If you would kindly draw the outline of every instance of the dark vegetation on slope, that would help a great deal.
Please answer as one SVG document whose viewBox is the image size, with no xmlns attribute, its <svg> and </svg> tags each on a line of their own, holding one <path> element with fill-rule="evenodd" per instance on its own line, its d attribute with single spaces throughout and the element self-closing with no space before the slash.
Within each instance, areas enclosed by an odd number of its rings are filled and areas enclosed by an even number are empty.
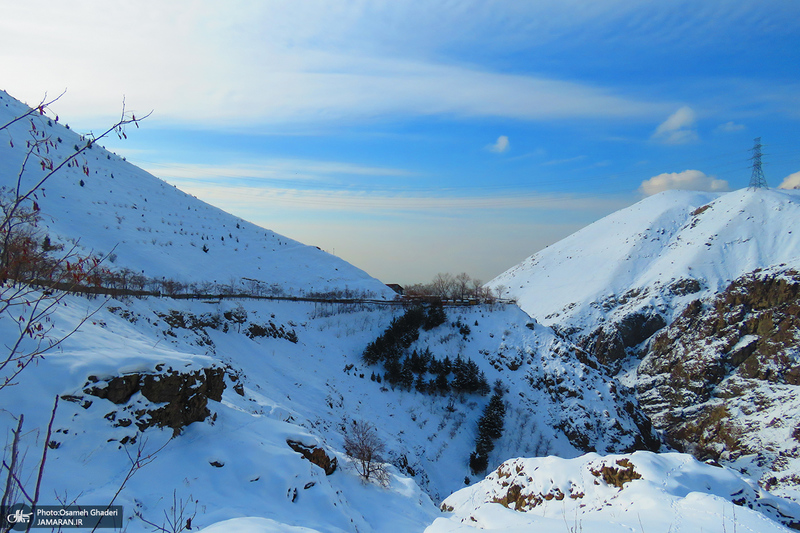
<svg viewBox="0 0 800 533">
<path fill-rule="evenodd" d="M 483 372 L 472 359 L 464 359 L 459 355 L 452 362 L 448 356 L 440 360 L 432 354 L 427 347 L 421 354 L 415 350 L 409 354 L 409 348 L 419 337 L 421 329 L 427 331 L 444 324 L 447 319 L 443 306 L 439 304 L 426 307 L 418 306 L 411 307 L 402 316 L 395 318 L 382 335 L 368 345 L 361 356 L 367 365 L 382 364 L 385 371 L 382 379 L 390 384 L 399 386 L 408 390 L 414 389 L 421 393 L 434 394 L 471 394 L 486 395 L 489 391 L 489 385 Z M 467 338 L 471 332 L 469 326 L 458 322 L 450 325 L 458 329 L 461 335 Z"/>
<path fill-rule="evenodd" d="M 503 396 L 505 391 L 501 380 L 497 380 L 494 385 L 494 392 L 483 412 L 477 426 L 478 431 L 475 450 L 470 454 L 469 465 L 473 475 L 485 472 L 488 467 L 489 454 L 494 448 L 494 441 L 502 436 L 506 408 Z"/>
</svg>

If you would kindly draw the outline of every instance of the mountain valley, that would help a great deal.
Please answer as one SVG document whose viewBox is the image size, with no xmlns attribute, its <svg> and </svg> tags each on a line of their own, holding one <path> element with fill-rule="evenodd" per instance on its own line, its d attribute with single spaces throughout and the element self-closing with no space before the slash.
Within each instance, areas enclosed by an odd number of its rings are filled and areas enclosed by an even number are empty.
<svg viewBox="0 0 800 533">
<path fill-rule="evenodd" d="M 5 279 L 0 333 L 9 351 L 36 355 L 0 389 L 0 420 L 7 439 L 3 477 L 14 470 L 20 485 L 48 504 L 123 505 L 126 531 L 316 531 L 320 532 L 514 530 L 599 531 L 697 531 L 800 529 L 800 428 L 798 326 L 800 287 L 800 191 L 745 190 L 722 194 L 674 191 L 658 194 L 601 220 L 538 253 L 485 285 L 500 297 L 473 304 L 408 301 L 359 268 L 335 256 L 241 220 L 176 189 L 43 114 L 35 113 L 0 130 L 9 141 L 0 147 L 0 177 L 6 199 L 19 183 L 37 192 L 23 203 L 38 219 L 26 236 L 49 255 L 96 259 L 104 272 L 93 291 L 82 290 L 93 278 L 86 275 L 67 292 L 42 280 Z M 385 478 L 363 479 L 348 442 L 361 422 L 373 429 L 381 444 Z M 491 392 L 503 399 L 504 415 L 486 455 L 488 468 L 474 472 L 470 464 Z M 24 165 L 31 128 L 52 141 L 54 163 L 80 155 L 37 188 L 40 167 Z M 366 356 L 369 347 L 412 313 L 434 313 L 442 313 L 435 324 L 415 325 L 378 360 Z M 0 93 L 0 126 L 31 110 L 5 93 Z M 472 368 L 483 384 L 471 389 L 458 382 L 462 367 Z M 25 462 L 9 467 L 17 449 L 25 449 Z"/>
</svg>

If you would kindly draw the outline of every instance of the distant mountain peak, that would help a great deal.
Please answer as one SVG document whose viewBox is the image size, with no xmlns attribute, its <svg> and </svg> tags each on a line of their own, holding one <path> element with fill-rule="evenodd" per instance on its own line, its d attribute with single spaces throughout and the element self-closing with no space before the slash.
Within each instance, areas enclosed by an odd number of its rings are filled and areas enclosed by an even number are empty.
<svg viewBox="0 0 800 533">
<path fill-rule="evenodd" d="M 489 287 L 504 287 L 505 295 L 516 299 L 524 310 L 546 325 L 570 323 L 574 326 L 603 319 L 608 312 L 602 308 L 601 302 L 635 291 L 669 286 L 680 280 L 692 279 L 701 284 L 703 294 L 712 294 L 743 274 L 773 264 L 800 264 L 800 231 L 793 231 L 800 221 L 800 192 L 790 190 L 743 189 L 724 194 L 686 191 L 668 191 L 652 196 L 602 219 L 533 255 L 489 282 Z"/>
</svg>

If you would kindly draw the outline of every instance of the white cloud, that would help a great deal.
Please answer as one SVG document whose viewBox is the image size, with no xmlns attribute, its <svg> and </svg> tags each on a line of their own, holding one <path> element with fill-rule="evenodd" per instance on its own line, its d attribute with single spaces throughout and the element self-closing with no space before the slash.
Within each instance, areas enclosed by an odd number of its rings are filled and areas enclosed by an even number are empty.
<svg viewBox="0 0 800 533">
<path fill-rule="evenodd" d="M 509 139 L 506 135 L 501 135 L 494 144 L 488 146 L 487 148 L 491 151 L 495 153 L 503 153 L 509 150 L 510 146 Z"/>
<path fill-rule="evenodd" d="M 783 181 L 779 186 L 780 189 L 800 189 L 800 172 L 796 172 L 786 177 Z"/>
<path fill-rule="evenodd" d="M 649 196 L 663 191 L 676 189 L 685 190 L 692 190 L 716 192 L 726 191 L 730 190 L 729 185 L 727 181 L 718 179 L 712 176 L 708 176 L 700 170 L 687 170 L 686 171 L 675 173 L 663 173 L 642 182 L 639 188 L 639 192 Z"/>
<path fill-rule="evenodd" d="M 694 126 L 696 119 L 696 113 L 689 106 L 683 106 L 676 111 L 660 124 L 652 136 L 653 139 L 668 144 L 683 144 L 697 140 L 698 136 Z"/>
<path fill-rule="evenodd" d="M 742 131 L 746 129 L 746 126 L 742 125 L 743 124 L 738 124 L 732 121 L 730 121 L 720 125 L 716 128 L 716 132 L 727 133 L 732 133 Z"/>
</svg>

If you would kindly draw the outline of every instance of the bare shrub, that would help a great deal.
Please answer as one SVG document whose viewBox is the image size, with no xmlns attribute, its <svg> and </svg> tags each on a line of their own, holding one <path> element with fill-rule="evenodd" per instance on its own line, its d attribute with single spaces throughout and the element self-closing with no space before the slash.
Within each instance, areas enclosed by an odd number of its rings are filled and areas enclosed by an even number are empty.
<svg viewBox="0 0 800 533">
<path fill-rule="evenodd" d="M 365 482 L 375 480 L 383 486 L 388 485 L 389 477 L 382 455 L 385 451 L 385 444 L 378 436 L 375 426 L 367 421 L 359 420 L 354 420 L 345 433 L 345 452 L 353 460 L 356 470 Z"/>
</svg>

